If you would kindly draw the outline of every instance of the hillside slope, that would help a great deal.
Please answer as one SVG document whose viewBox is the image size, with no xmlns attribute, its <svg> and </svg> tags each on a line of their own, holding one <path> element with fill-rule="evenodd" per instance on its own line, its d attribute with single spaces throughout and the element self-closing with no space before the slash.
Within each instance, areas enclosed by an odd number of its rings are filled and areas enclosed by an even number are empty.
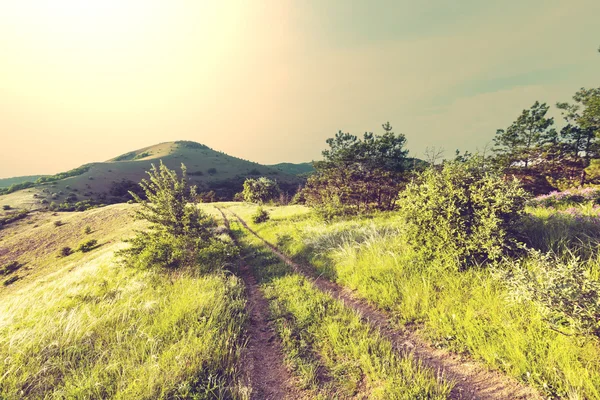
<svg viewBox="0 0 600 400">
<path fill-rule="evenodd" d="M 30 176 L 21 176 L 17 177 L 5 178 L 0 179 L 0 188 L 7 188 L 11 186 L 12 185 L 19 184 L 25 182 L 33 182 L 46 175 L 32 175 Z"/>
<path fill-rule="evenodd" d="M 115 203 L 129 200 L 128 190 L 137 189 L 137 183 L 142 179 L 147 177 L 146 172 L 150 169 L 152 164 L 158 165 L 161 161 L 169 168 L 179 171 L 182 163 L 186 165 L 189 179 L 193 185 L 197 185 L 199 192 L 214 191 L 219 199 L 230 200 L 236 192 L 240 191 L 244 180 L 249 177 L 267 176 L 277 181 L 284 191 L 293 192 L 301 181 L 298 177 L 270 167 L 231 156 L 195 142 L 185 141 L 163 143 L 129 152 L 104 162 L 89 163 L 73 170 L 53 176 L 41 178 L 41 182 L 34 187 L 21 190 L 0 197 L 0 204 L 26 208 L 43 208 L 53 203 L 61 204 L 66 202 L 72 204 L 83 201 L 89 201 L 93 203 Z"/>
</svg>

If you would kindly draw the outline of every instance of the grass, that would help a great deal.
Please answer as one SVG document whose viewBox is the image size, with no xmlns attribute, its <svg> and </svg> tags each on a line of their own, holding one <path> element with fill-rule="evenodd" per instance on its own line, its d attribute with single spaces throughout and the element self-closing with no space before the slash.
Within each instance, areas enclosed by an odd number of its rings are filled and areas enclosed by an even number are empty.
<svg viewBox="0 0 600 400">
<path fill-rule="evenodd" d="M 305 278 L 292 272 L 289 267 L 273 255 L 260 240 L 244 231 L 237 222 L 232 222 L 232 228 L 243 244 L 245 259 L 253 268 L 271 308 L 272 318 L 276 321 L 277 331 L 282 340 L 286 359 L 302 386 L 312 391 L 315 398 L 423 399 L 447 398 L 451 385 L 438 380 L 431 371 L 423 367 L 411 357 L 400 356 L 393 351 L 391 343 L 362 321 L 359 316 L 329 295 L 320 291 Z"/>
<path fill-rule="evenodd" d="M 165 276 L 150 272 L 127 269 L 115 264 L 110 253 L 89 262 L 62 278 L 25 288 L 0 302 L 0 387 L 0 398 L 110 398 L 123 399 L 186 398 L 209 399 L 243 397 L 244 389 L 238 381 L 237 363 L 240 347 L 240 337 L 245 320 L 243 286 L 237 278 L 222 273 L 199 277 L 185 273 L 178 276 Z"/>
<path fill-rule="evenodd" d="M 488 269 L 472 269 L 466 272 L 454 271 L 441 263 L 421 260 L 418 253 L 403 241 L 401 231 L 392 214 L 380 215 L 373 218 L 325 223 L 311 218 L 307 211 L 296 208 L 281 207 L 268 209 L 272 220 L 262 224 L 252 224 L 250 220 L 254 207 L 247 205 L 236 205 L 231 209 L 240 215 L 261 235 L 298 261 L 309 262 L 321 273 L 389 312 L 397 323 L 415 327 L 421 334 L 437 345 L 449 348 L 458 353 L 466 353 L 490 366 L 538 388 L 547 395 L 571 398 L 600 398 L 600 347 L 597 340 L 591 337 L 567 336 L 553 331 L 533 302 L 516 299 L 509 287 Z M 590 271 L 597 270 L 597 261 L 590 260 Z M 564 234 L 557 228 L 555 233 L 544 233 L 556 237 Z M 515 262 L 534 262 L 526 257 Z"/>
<path fill-rule="evenodd" d="M 179 398 L 208 399 L 248 399 L 250 390 L 240 381 L 239 358 L 244 340 L 243 334 L 246 318 L 243 282 L 229 273 L 221 272 L 201 276 L 191 271 L 168 273 L 126 268 L 115 261 L 114 252 L 123 246 L 120 240 L 145 225 L 132 221 L 130 215 L 133 205 L 118 205 L 81 213 L 35 214 L 1 231 L 0 238 L 8 250 L 0 256 L 4 279 L 18 279 L 0 290 L 0 399 L 46 398 L 133 399 Z M 81 240 L 96 242 L 100 245 L 61 258 L 59 250 L 66 244 L 75 245 Z M 65 224 L 55 228 L 53 222 L 59 219 Z M 90 234 L 84 233 L 86 225 L 94 228 Z"/>
</svg>

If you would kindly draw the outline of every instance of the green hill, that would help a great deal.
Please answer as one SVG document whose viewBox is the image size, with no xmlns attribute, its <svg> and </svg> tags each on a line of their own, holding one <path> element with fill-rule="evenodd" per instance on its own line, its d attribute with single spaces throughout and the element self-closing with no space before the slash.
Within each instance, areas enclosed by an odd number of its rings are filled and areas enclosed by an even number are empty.
<svg viewBox="0 0 600 400">
<path fill-rule="evenodd" d="M 301 181 L 298 177 L 275 168 L 233 157 L 198 143 L 189 141 L 177 141 L 162 143 L 126 153 L 104 162 L 89 163 L 70 171 L 51 176 L 43 176 L 37 180 L 35 186 L 0 196 L 0 204 L 14 207 L 37 208 L 49 207 L 52 203 L 59 204 L 75 204 L 79 203 L 108 204 L 123 202 L 131 199 L 127 191 L 137 189 L 139 180 L 147 177 L 146 172 L 150 169 L 152 164 L 157 164 L 161 161 L 170 168 L 179 170 L 182 163 L 186 165 L 190 183 L 197 185 L 199 193 L 214 191 L 218 200 L 231 200 L 234 194 L 241 191 L 244 180 L 249 177 L 267 176 L 277 181 L 284 191 L 293 192 Z"/>
<path fill-rule="evenodd" d="M 306 162 L 304 163 L 282 163 L 271 165 L 267 165 L 270 167 L 287 174 L 294 175 L 302 175 L 309 174 L 315 171 L 312 162 Z"/>
<path fill-rule="evenodd" d="M 8 188 L 8 187 L 26 182 L 34 182 L 40 178 L 44 177 L 46 175 L 32 175 L 30 176 L 21 176 L 17 177 L 5 178 L 0 179 L 0 188 Z"/>
</svg>

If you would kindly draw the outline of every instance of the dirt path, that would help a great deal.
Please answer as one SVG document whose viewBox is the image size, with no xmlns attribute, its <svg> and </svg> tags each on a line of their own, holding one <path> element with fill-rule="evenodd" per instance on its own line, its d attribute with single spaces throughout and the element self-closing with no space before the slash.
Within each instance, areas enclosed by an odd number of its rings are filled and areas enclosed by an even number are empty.
<svg viewBox="0 0 600 400">
<path fill-rule="evenodd" d="M 288 399 L 293 400 L 305 398 L 299 390 L 293 385 L 291 376 L 283 363 L 283 353 L 280 341 L 269 319 L 268 301 L 262 296 L 251 268 L 240 259 L 239 273 L 241 278 L 245 283 L 248 302 L 246 307 L 249 317 L 249 322 L 247 328 L 248 343 L 241 364 L 244 370 L 244 374 L 252 389 L 251 400 L 277 400 Z M 229 222 L 222 210 L 216 207 L 223 216 L 225 225 L 229 231 Z"/>
<path fill-rule="evenodd" d="M 246 229 L 264 242 L 276 255 L 290 266 L 297 272 L 306 276 L 320 289 L 329 293 L 360 313 L 362 317 L 380 330 L 382 334 L 390 340 L 398 352 L 405 353 L 410 353 L 424 365 L 436 371 L 446 380 L 452 381 L 456 384 L 450 395 L 450 399 L 484 399 L 488 400 L 513 399 L 543 399 L 535 389 L 525 386 L 513 378 L 495 371 L 491 371 L 483 365 L 471 359 L 460 357 L 445 350 L 434 348 L 414 333 L 397 330 L 390 325 L 389 316 L 362 300 L 358 299 L 348 290 L 333 282 L 316 276 L 314 270 L 302 266 L 294 262 L 273 245 L 265 240 L 248 226 L 245 221 L 232 211 L 228 210 L 235 216 Z"/>
</svg>

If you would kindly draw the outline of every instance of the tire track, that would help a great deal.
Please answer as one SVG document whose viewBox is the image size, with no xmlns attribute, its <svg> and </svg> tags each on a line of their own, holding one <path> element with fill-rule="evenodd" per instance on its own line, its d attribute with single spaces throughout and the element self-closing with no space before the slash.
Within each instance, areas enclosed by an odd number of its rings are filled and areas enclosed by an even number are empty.
<svg viewBox="0 0 600 400">
<path fill-rule="evenodd" d="M 252 389 L 250 400 L 275 400 L 288 399 L 293 400 L 306 398 L 293 384 L 291 375 L 283 363 L 283 352 L 281 343 L 269 319 L 269 309 L 267 300 L 263 297 L 250 267 L 240 259 L 239 270 L 239 275 L 246 287 L 246 293 L 248 301 L 246 308 L 249 316 L 249 322 L 247 328 L 247 334 L 248 340 L 241 364 L 246 379 Z M 228 219 L 219 207 L 214 207 L 222 214 L 225 226 L 230 233 L 231 238 L 237 243 L 236 239 L 231 233 Z"/>
</svg>

